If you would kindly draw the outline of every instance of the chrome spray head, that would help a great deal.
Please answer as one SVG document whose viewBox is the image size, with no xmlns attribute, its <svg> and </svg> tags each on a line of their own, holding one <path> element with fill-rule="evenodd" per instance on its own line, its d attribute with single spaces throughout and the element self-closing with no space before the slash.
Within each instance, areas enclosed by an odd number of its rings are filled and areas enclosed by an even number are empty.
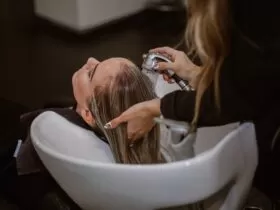
<svg viewBox="0 0 280 210">
<path fill-rule="evenodd" d="M 158 73 L 155 68 L 158 62 L 172 62 L 171 60 L 164 56 L 160 54 L 156 53 L 147 53 L 149 54 L 144 54 L 143 57 L 142 69 L 148 71 L 146 72 L 154 73 Z M 174 73 L 173 71 L 169 71 L 169 72 L 172 76 Z"/>
<path fill-rule="evenodd" d="M 149 53 L 144 55 L 143 56 L 143 60 L 144 60 L 142 64 L 142 70 L 146 72 L 147 73 L 158 73 L 158 72 L 155 68 L 158 62 L 172 62 L 170 59 L 158 53 Z M 171 70 L 165 70 L 164 73 L 165 74 L 169 76 L 170 78 L 174 79 L 176 83 L 180 86 L 182 90 L 189 91 L 193 90 L 191 86 L 189 85 L 187 81 L 185 81 L 179 77 Z"/>
</svg>

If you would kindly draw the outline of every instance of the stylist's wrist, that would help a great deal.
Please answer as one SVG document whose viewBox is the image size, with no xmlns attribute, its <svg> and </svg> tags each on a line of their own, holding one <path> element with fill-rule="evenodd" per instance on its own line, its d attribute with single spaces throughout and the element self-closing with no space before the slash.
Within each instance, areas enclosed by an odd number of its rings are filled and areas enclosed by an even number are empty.
<svg viewBox="0 0 280 210">
<path fill-rule="evenodd" d="M 200 66 L 195 66 L 192 71 L 191 73 L 191 77 L 190 78 L 189 83 L 192 88 L 197 89 L 198 84 L 201 73 L 202 70 Z"/>
<path fill-rule="evenodd" d="M 148 102 L 149 104 L 148 108 L 150 112 L 153 117 L 157 117 L 161 115 L 160 108 L 160 99 L 156 98 L 158 99 L 149 100 L 151 101 Z"/>
</svg>

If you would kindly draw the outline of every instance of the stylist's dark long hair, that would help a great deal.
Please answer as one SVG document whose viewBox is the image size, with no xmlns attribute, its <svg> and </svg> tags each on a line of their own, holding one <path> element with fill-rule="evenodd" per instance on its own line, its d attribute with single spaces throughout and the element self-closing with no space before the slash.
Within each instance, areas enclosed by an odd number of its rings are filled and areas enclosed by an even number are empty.
<svg viewBox="0 0 280 210">
<path fill-rule="evenodd" d="M 260 187 L 268 192 L 273 186 L 276 190 L 274 194 L 280 197 L 280 173 L 276 170 L 280 156 L 280 140 L 277 144 L 275 136 L 280 125 L 280 28 L 277 24 L 280 20 L 280 14 L 277 0 L 269 0 L 265 1 L 257 0 L 188 0 L 187 7 L 188 21 L 186 31 L 187 54 L 192 55 L 191 59 L 183 52 L 167 47 L 162 47 L 150 50 L 154 52 L 162 53 L 171 57 L 172 63 L 159 62 L 157 66 L 158 71 L 170 69 L 182 78 L 189 81 L 196 91 L 188 92 L 179 90 L 168 94 L 161 98 L 134 105 L 118 117 L 106 124 L 105 128 L 115 128 L 120 124 L 126 122 L 128 127 L 128 136 L 133 141 L 138 139 L 150 130 L 154 125 L 153 118 L 162 115 L 166 118 L 193 123 L 193 127 L 205 126 L 222 125 L 233 122 L 251 121 L 255 123 L 259 152 L 259 164 L 256 176 Z M 199 64 L 195 63 L 193 55 L 198 58 Z M 165 75 L 165 80 L 170 81 Z"/>
</svg>

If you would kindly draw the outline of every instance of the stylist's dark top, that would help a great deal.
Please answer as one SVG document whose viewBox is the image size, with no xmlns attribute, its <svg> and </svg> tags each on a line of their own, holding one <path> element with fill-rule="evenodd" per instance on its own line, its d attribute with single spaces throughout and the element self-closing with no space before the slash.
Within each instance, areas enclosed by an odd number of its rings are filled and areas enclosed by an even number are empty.
<svg viewBox="0 0 280 210">
<path fill-rule="evenodd" d="M 220 80 L 221 114 L 218 114 L 215 104 L 214 97 L 214 89 L 212 84 L 205 93 L 202 101 L 198 126 L 204 126 L 219 125 L 237 121 L 253 121 L 256 126 L 257 135 L 260 152 L 260 164 L 264 159 L 262 158 L 270 153 L 271 141 L 277 129 L 280 125 L 280 29 L 279 25 L 280 17 L 280 12 L 277 0 L 259 1 L 261 0 L 232 0 L 232 11 L 235 24 L 232 34 L 231 52 L 225 61 L 221 69 Z M 165 96 L 161 102 L 161 111 L 164 117 L 184 121 L 191 121 L 193 117 L 195 100 L 195 92 L 190 92 L 176 91 Z"/>
</svg>

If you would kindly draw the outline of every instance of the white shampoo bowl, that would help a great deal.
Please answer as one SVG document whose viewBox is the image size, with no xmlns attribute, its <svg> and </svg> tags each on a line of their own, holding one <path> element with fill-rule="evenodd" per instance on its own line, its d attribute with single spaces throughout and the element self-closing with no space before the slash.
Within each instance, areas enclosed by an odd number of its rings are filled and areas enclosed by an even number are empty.
<svg viewBox="0 0 280 210">
<path fill-rule="evenodd" d="M 54 112 L 45 112 L 36 118 L 31 127 L 31 138 L 38 155 L 46 167 L 57 182 L 72 199 L 84 210 L 130 210 L 148 210 L 193 203 L 208 198 L 225 187 L 228 183 L 232 183 L 229 192 L 223 201 L 220 210 L 237 210 L 243 202 L 250 187 L 257 163 L 257 150 L 254 127 L 251 123 L 245 123 L 227 135 L 214 147 L 191 159 L 164 164 L 148 165 L 127 165 L 114 163 L 113 157 L 107 144 L 96 137 L 93 133 L 76 126 Z"/>
</svg>

